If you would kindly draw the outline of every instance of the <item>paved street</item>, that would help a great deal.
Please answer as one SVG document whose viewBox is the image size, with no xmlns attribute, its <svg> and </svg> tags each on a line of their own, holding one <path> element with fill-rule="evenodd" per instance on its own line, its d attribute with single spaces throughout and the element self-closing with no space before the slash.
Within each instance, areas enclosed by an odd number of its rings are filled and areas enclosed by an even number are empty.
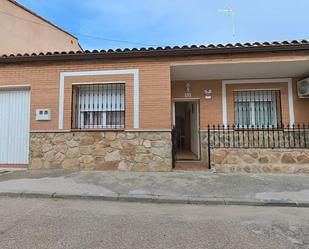
<svg viewBox="0 0 309 249">
<path fill-rule="evenodd" d="M 133 249 L 164 248 L 190 248 L 194 249 L 203 248 L 235 248 L 266 249 L 271 248 L 278 249 L 309 248 L 309 208 L 257 207 L 233 206 L 209 206 L 129 203 L 81 200 L 34 199 L 0 198 L 0 249 L 12 249 L 16 248 L 25 249 L 49 248 L 58 249 L 70 248 L 74 249 L 95 248 Z"/>
<path fill-rule="evenodd" d="M 307 175 L 253 174 L 225 174 L 213 173 L 202 171 L 177 171 L 161 173 L 159 172 L 131 172 L 109 171 L 75 172 L 59 170 L 27 170 L 0 174 L 0 196 L 28 196 L 32 197 L 36 195 L 48 197 L 64 197 L 68 198 L 71 196 L 83 198 L 118 200 L 166 202 L 172 203 L 176 201 L 183 203 L 213 203 L 225 205 L 236 204 L 259 205 L 305 206 L 309 207 L 309 178 Z"/>
</svg>

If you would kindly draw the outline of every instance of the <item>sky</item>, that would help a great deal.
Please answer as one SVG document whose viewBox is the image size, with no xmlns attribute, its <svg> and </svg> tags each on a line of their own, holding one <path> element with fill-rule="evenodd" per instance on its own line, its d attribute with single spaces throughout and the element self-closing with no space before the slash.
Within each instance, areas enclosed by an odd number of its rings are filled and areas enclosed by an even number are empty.
<svg viewBox="0 0 309 249">
<path fill-rule="evenodd" d="M 245 42 L 305 39 L 309 38 L 308 12 L 309 6 L 309 0 L 174 0 L 17 0 L 22 4 L 34 11 L 65 30 L 77 36 L 83 49 L 107 49 L 158 46 L 193 45 Z M 235 10 L 235 25 L 236 37 L 232 37 L 232 19 L 230 14 L 219 11 L 231 7 Z"/>
</svg>

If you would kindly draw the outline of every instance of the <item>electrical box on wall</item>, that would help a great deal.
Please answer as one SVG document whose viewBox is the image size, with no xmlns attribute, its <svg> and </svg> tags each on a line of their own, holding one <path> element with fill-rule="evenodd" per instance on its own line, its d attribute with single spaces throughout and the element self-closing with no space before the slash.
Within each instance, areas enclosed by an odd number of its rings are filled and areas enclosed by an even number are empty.
<svg viewBox="0 0 309 249">
<path fill-rule="evenodd" d="M 36 120 L 39 121 L 47 121 L 51 120 L 51 110 L 49 109 L 37 109 L 36 112 Z"/>
</svg>

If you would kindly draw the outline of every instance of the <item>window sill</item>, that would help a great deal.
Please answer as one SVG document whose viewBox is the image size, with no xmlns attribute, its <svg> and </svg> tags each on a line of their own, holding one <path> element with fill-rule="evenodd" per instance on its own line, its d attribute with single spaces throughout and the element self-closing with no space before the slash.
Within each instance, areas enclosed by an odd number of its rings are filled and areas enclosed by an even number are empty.
<svg viewBox="0 0 309 249">
<path fill-rule="evenodd" d="M 234 129 L 230 127 L 230 130 L 239 131 L 264 131 L 262 130 L 267 131 L 265 130 L 274 131 L 272 130 L 276 131 L 280 131 L 285 129 L 281 127 L 262 127 L 264 128 L 260 127 L 234 127 Z"/>
<path fill-rule="evenodd" d="M 87 129 L 71 129 L 72 132 L 123 132 L 126 130 L 123 128 L 119 129 L 115 128 L 116 129 L 107 128 L 103 128 L 89 129 L 85 128 Z"/>
</svg>

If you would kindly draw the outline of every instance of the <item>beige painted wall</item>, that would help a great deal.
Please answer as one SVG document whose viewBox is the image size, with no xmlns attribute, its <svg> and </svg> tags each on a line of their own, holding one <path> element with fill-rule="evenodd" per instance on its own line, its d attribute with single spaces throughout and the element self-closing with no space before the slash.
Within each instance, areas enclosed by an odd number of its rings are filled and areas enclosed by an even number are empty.
<svg viewBox="0 0 309 249">
<path fill-rule="evenodd" d="M 11 2 L 7 0 L 0 0 L 0 43 L 0 55 L 7 54 L 28 53 L 32 53 L 60 51 L 77 51 L 81 49 L 76 38 L 62 31 L 43 20 Z"/>
</svg>

